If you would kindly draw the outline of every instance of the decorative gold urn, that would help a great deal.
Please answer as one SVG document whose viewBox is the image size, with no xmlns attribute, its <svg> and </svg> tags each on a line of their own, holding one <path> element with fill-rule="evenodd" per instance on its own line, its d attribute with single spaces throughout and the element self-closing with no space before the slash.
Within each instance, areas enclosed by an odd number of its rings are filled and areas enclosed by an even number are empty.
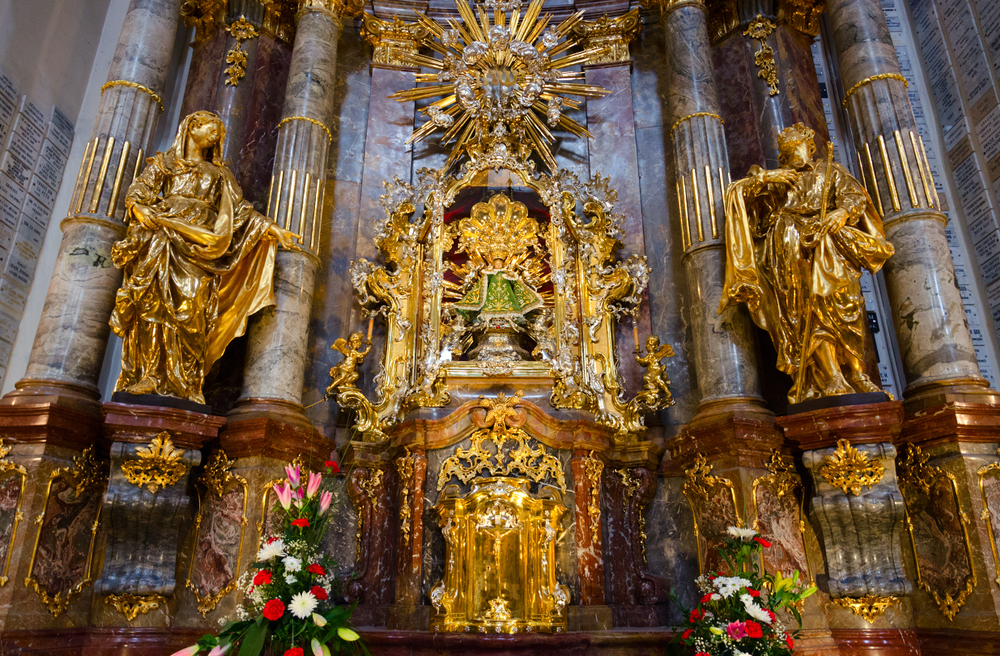
<svg viewBox="0 0 1000 656">
<path fill-rule="evenodd" d="M 446 487 L 435 507 L 446 543 L 444 579 L 431 588 L 430 596 L 435 612 L 430 624 L 433 631 L 469 631 L 507 633 L 532 632 L 561 632 L 566 630 L 566 606 L 569 601 L 569 588 L 556 582 L 555 563 L 555 540 L 565 508 L 557 489 L 545 487 L 535 496 L 528 491 L 530 480 L 523 478 L 491 477 L 475 480 L 469 493 L 462 497 L 456 484 Z"/>
</svg>

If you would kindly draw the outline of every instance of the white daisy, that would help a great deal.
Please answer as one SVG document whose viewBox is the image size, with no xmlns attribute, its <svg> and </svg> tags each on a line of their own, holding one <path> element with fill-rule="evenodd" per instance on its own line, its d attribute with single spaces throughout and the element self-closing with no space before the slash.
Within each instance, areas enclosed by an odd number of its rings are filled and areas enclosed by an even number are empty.
<svg viewBox="0 0 1000 656">
<path fill-rule="evenodd" d="M 280 539 L 274 541 L 266 544 L 259 550 L 257 557 L 259 561 L 266 561 L 276 557 L 284 556 L 285 550 L 284 542 Z"/>
<path fill-rule="evenodd" d="M 285 579 L 286 583 L 290 585 L 296 583 L 297 580 L 294 574 L 286 574 Z"/>
<path fill-rule="evenodd" d="M 290 612 L 298 619 L 304 619 L 310 616 L 317 606 L 318 601 L 314 595 L 310 592 L 304 591 L 293 596 L 289 605 Z"/>
<path fill-rule="evenodd" d="M 730 526 L 726 529 L 729 535 L 744 541 L 748 541 L 758 534 L 753 528 L 742 528 L 735 526 Z"/>
<path fill-rule="evenodd" d="M 286 571 L 289 572 L 296 572 L 301 570 L 302 561 L 300 559 L 293 556 L 286 556 L 282 561 Z"/>
</svg>

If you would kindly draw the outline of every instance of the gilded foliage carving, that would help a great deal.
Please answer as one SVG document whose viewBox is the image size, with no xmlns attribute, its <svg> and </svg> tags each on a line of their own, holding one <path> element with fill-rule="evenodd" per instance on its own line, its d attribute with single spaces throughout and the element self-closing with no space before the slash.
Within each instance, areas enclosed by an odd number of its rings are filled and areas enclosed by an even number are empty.
<svg viewBox="0 0 1000 656">
<path fill-rule="evenodd" d="M 873 487 L 880 481 L 886 470 L 880 461 L 870 459 L 868 454 L 855 448 L 845 439 L 840 439 L 833 454 L 827 456 L 825 464 L 820 468 L 820 473 L 829 484 L 840 489 L 845 493 L 856 495 L 860 494 L 863 487 Z"/>
<path fill-rule="evenodd" d="M 187 469 L 182 459 L 185 451 L 174 448 L 169 432 L 163 431 L 157 435 L 148 447 L 139 447 L 136 451 L 137 459 L 123 462 L 121 468 L 127 480 L 131 483 L 139 487 L 145 486 L 150 492 L 155 494 L 161 488 L 167 487 L 176 483 L 183 477 Z"/>
<path fill-rule="evenodd" d="M 877 618 L 883 615 L 889 607 L 898 603 L 899 599 L 896 597 L 885 597 L 874 595 L 868 595 L 858 598 L 844 597 L 831 599 L 832 602 L 844 608 L 851 610 L 854 614 L 862 617 L 870 624 L 874 623 Z"/>
</svg>

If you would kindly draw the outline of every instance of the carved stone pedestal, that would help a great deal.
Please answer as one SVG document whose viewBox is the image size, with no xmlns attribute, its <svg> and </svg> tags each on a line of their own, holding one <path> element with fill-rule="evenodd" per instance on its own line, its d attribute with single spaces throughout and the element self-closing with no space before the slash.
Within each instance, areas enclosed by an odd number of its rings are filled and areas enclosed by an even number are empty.
<svg viewBox="0 0 1000 656">
<path fill-rule="evenodd" d="M 127 624 L 137 616 L 165 605 L 175 591 L 177 554 L 182 527 L 191 521 L 188 482 L 192 469 L 202 461 L 201 447 L 215 438 L 226 419 L 173 407 L 130 404 L 111 402 L 104 405 L 106 439 L 110 442 L 110 480 L 103 500 L 102 523 L 107 537 L 101 578 L 95 583 L 95 594 L 103 598 L 104 604 L 97 607 L 96 621 L 103 625 Z M 168 621 L 164 616 L 153 624 Z"/>
<path fill-rule="evenodd" d="M 803 463 L 811 473 L 814 493 L 810 505 L 820 531 L 827 564 L 830 598 L 897 597 L 910 594 L 912 586 L 905 575 L 899 550 L 904 529 L 905 510 L 896 479 L 894 437 L 898 434 L 902 419 L 902 405 L 899 401 L 828 408 L 777 418 L 787 438 L 803 447 Z"/>
</svg>

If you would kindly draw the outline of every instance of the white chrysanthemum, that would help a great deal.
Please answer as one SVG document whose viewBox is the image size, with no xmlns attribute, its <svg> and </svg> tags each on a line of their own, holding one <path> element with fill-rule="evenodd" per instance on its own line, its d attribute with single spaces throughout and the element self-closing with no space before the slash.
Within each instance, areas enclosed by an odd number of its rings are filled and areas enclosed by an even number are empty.
<svg viewBox="0 0 1000 656">
<path fill-rule="evenodd" d="M 282 561 L 286 571 L 289 572 L 296 572 L 301 570 L 302 561 L 300 559 L 293 556 L 286 556 Z"/>
<path fill-rule="evenodd" d="M 771 624 L 771 615 L 764 609 L 758 606 L 748 594 L 743 594 L 740 598 L 744 605 L 746 611 L 750 616 L 759 621 L 767 624 Z"/>
<path fill-rule="evenodd" d="M 313 596 L 311 592 L 306 591 L 297 594 L 292 597 L 289 606 L 290 611 L 297 619 L 305 619 L 311 616 L 319 601 Z"/>
<path fill-rule="evenodd" d="M 264 545 L 259 551 L 257 557 L 258 561 L 266 561 L 276 557 L 280 557 L 284 555 L 285 551 L 285 543 L 280 539 L 279 539 Z"/>
<path fill-rule="evenodd" d="M 714 580 L 714 584 L 717 589 L 719 594 L 724 598 L 729 598 L 740 590 L 752 586 L 749 580 L 739 577 L 719 577 Z"/>
<path fill-rule="evenodd" d="M 728 534 L 733 537 L 745 541 L 752 539 L 757 533 L 753 528 L 742 528 L 735 526 L 729 526 L 727 529 Z"/>
<path fill-rule="evenodd" d="M 297 580 L 294 574 L 286 574 L 285 579 L 286 583 L 290 585 L 295 584 Z"/>
</svg>

